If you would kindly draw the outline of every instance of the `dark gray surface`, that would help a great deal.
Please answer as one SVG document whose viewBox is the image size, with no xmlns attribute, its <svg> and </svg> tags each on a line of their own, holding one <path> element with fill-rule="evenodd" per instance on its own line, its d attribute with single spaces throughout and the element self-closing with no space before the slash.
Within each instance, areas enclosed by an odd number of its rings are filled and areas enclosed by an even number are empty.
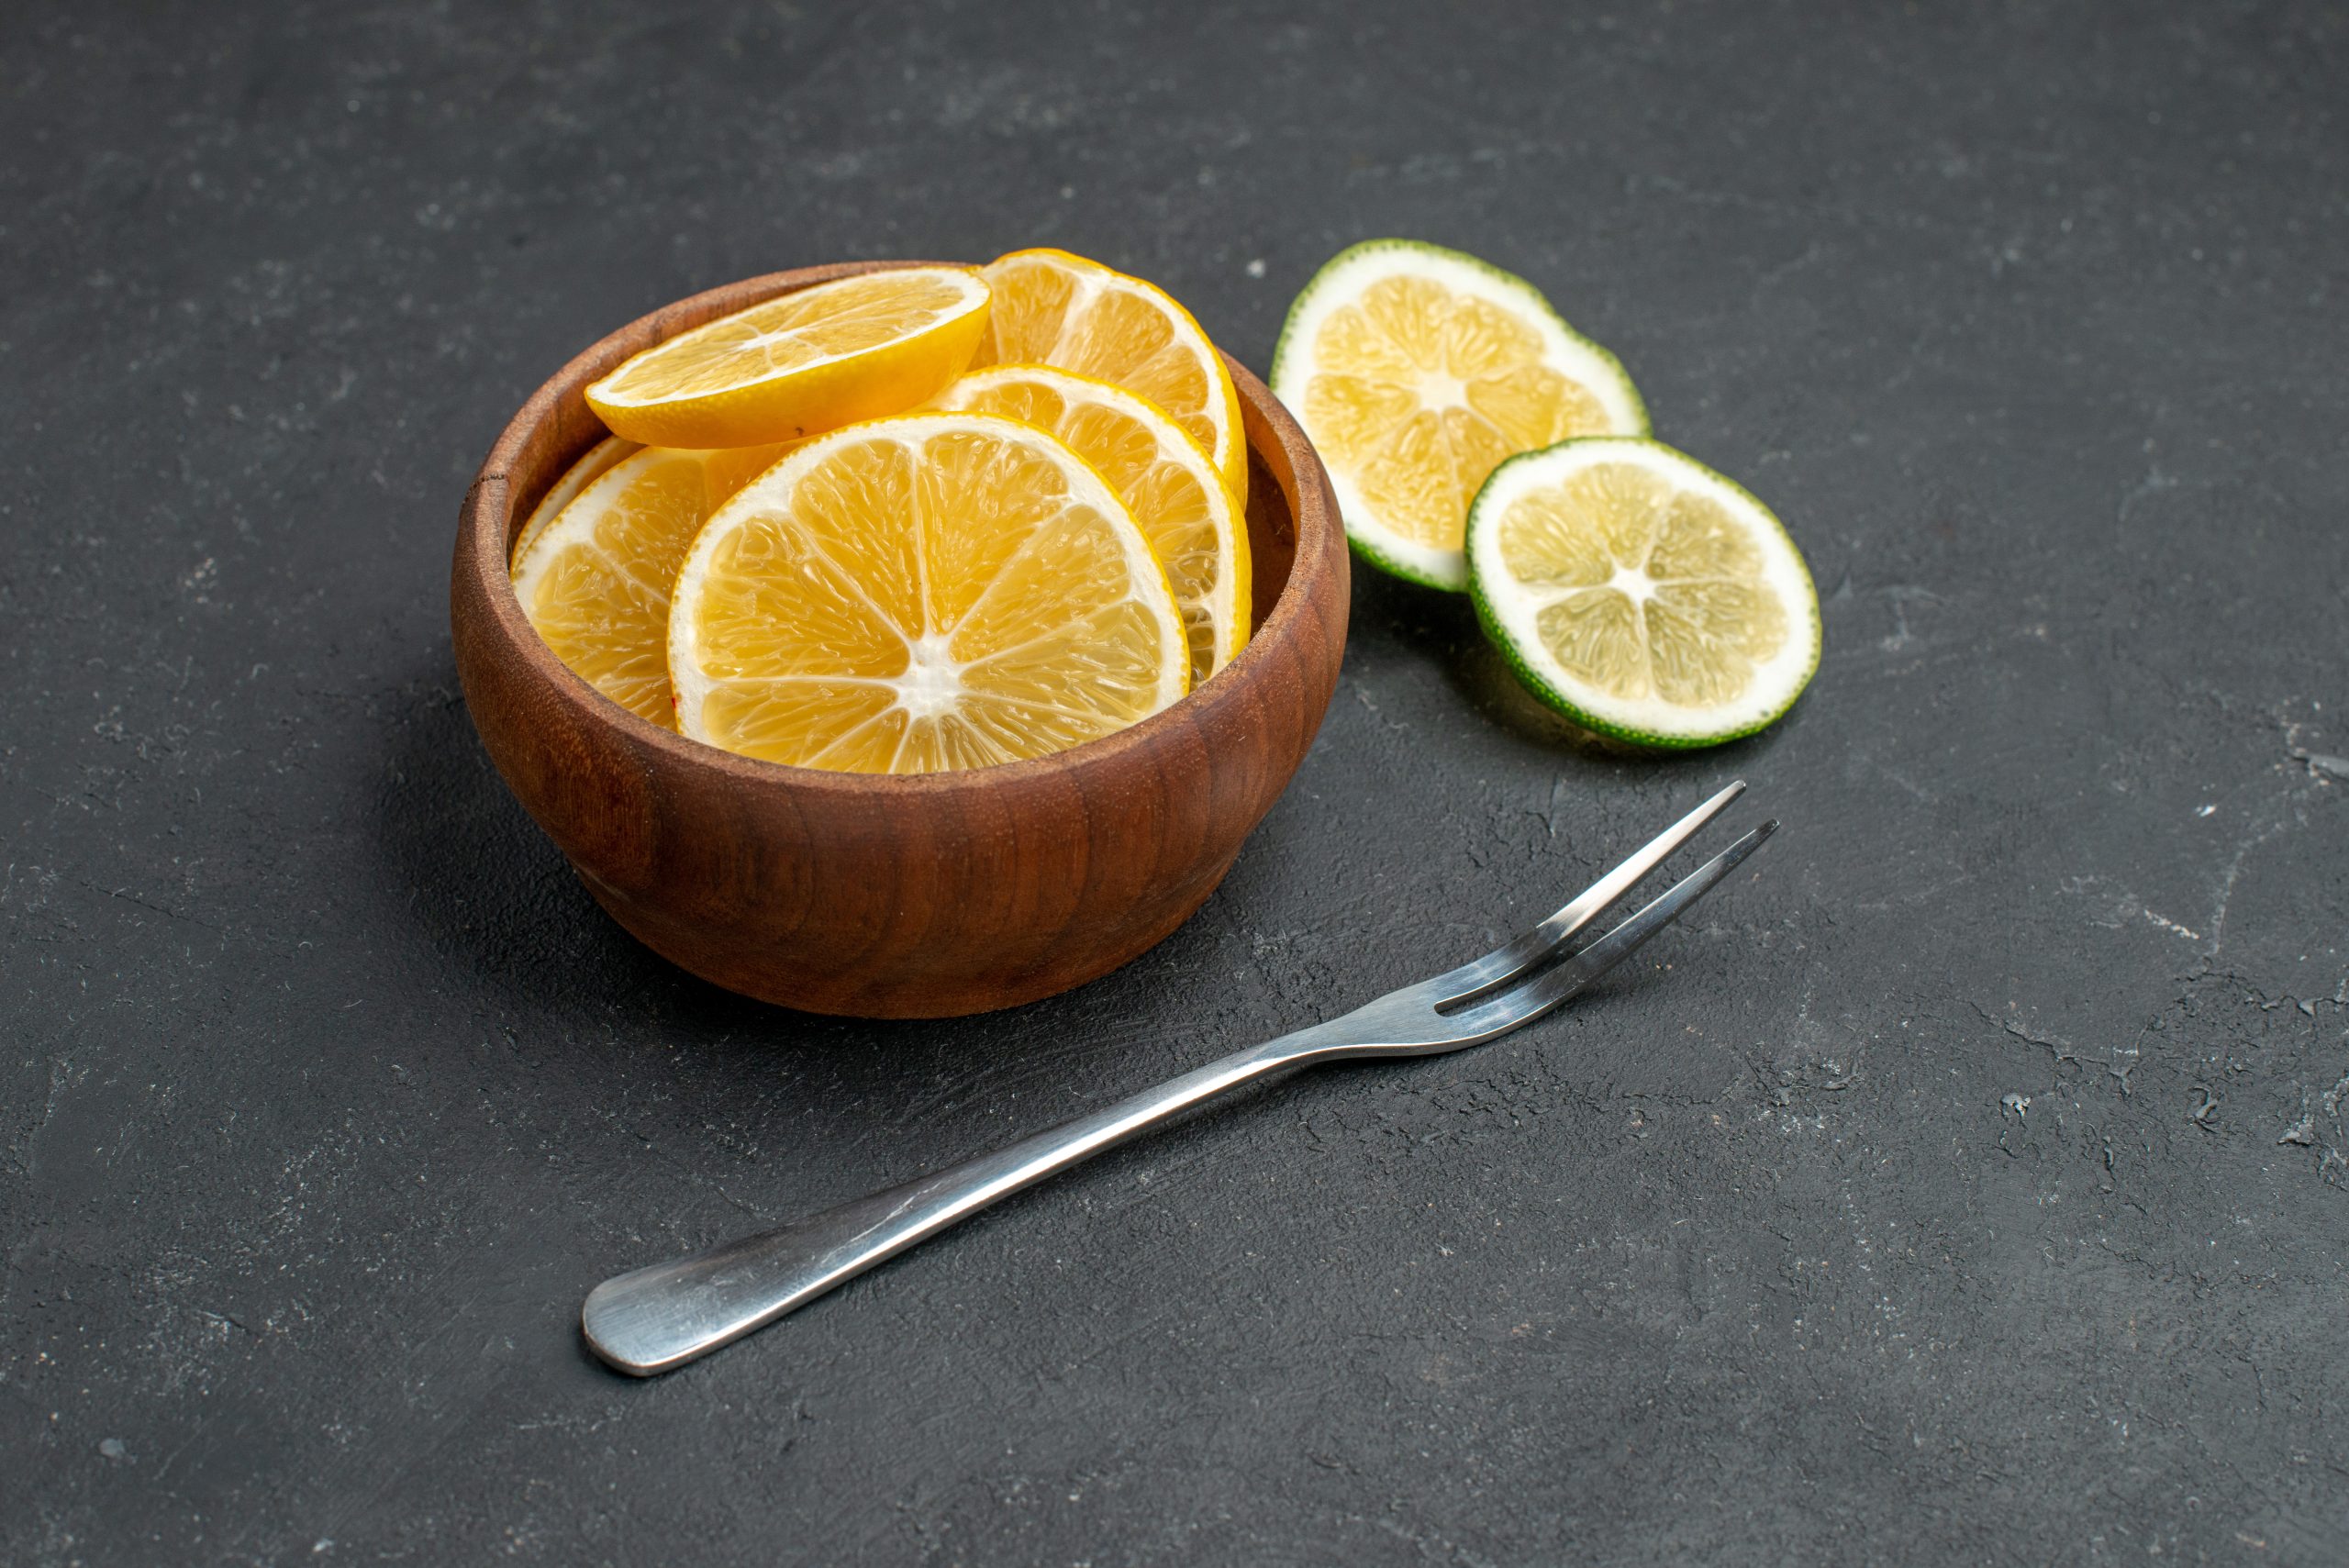
<svg viewBox="0 0 2349 1568">
<path fill-rule="evenodd" d="M 13 13 L 0 41 L 0 990 L 9 1008 L 0 1094 L 0 1558 L 12 1564 L 371 1562 L 1282 1563 L 2341 1562 L 2348 1552 L 2349 973 L 2344 973 L 2349 339 L 2349 26 L 2340 6 L 1893 7 L 1723 4 L 1501 14 L 1484 7 L 931 10 L 77 6 Z M 1198 918 L 1129 971 L 1052 1003 L 964 1023 L 879 1027 L 775 1013 L 682 978 L 607 923 L 486 768 L 454 686 L 443 589 L 456 503 L 503 417 L 568 352 L 689 289 L 804 261 L 1064 243 L 1157 278 L 1261 369 L 1291 293 L 1341 243 L 1389 232 L 1453 242 L 1526 273 L 1632 368 L 1664 436 L 1751 484 L 1809 551 L 1825 601 L 1827 653 L 1811 695 L 1771 734 L 1722 753 L 1655 762 L 1576 751 L 1515 694 L 1464 604 L 1360 573 L 1345 681 L 1298 782 Z M 1555 1022 L 1466 1056 L 1306 1078 L 1032 1193 L 718 1358 L 650 1385 L 603 1373 L 576 1340 L 578 1297 L 603 1273 L 893 1181 L 1411 979 L 1535 916 L 1720 782 L 1742 773 L 1785 833 L 1642 972 Z"/>
</svg>

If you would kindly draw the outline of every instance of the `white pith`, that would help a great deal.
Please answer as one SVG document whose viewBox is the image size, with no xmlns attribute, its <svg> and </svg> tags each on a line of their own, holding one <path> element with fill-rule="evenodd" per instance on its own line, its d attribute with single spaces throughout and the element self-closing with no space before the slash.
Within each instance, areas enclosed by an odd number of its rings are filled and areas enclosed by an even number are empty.
<svg viewBox="0 0 2349 1568">
<path fill-rule="evenodd" d="M 1609 582 L 1605 586 L 1630 598 L 1635 606 L 1642 606 L 1654 594 L 1657 584 L 1645 571 L 1636 568 L 1627 568 L 1619 565 Z"/>
<path fill-rule="evenodd" d="M 1752 496 L 1696 462 L 1645 439 L 1593 439 L 1575 441 L 1513 460 L 1496 472 L 1476 499 L 1468 532 L 1469 566 L 1505 640 L 1535 673 L 1572 703 L 1609 725 L 1657 737 L 1695 740 L 1745 732 L 1769 720 L 1789 705 L 1815 667 L 1820 640 L 1814 585 L 1799 553 L 1781 528 Z M 1542 641 L 1537 622 L 1542 610 L 1570 595 L 1594 591 L 1590 586 L 1558 588 L 1528 585 L 1512 575 L 1500 555 L 1499 527 L 1512 503 L 1530 491 L 1555 486 L 1583 468 L 1604 463 L 1631 463 L 1715 501 L 1744 529 L 1763 559 L 1762 581 L 1776 595 L 1787 616 L 1787 636 L 1776 654 L 1757 667 L 1745 691 L 1731 702 L 1702 707 L 1677 705 L 1654 695 L 1625 699 L 1592 686 L 1561 664 Z M 1655 585 L 1644 572 L 1619 567 L 1608 586 L 1645 596 Z"/>
<path fill-rule="evenodd" d="M 1620 367 L 1606 353 L 1570 330 L 1531 286 L 1433 248 L 1375 242 L 1333 261 L 1307 286 L 1284 331 L 1272 375 L 1271 390 L 1302 423 L 1307 420 L 1307 390 L 1319 369 L 1318 341 L 1322 326 L 1334 310 L 1355 302 L 1374 284 L 1390 276 L 1421 277 L 1503 308 L 1535 331 L 1543 341 L 1543 363 L 1588 390 L 1606 412 L 1613 434 L 1644 434 L 1646 416 Z M 1413 575 L 1447 588 L 1464 588 L 1468 579 L 1464 552 L 1422 545 L 1387 527 L 1364 499 L 1352 475 L 1322 454 L 1348 532 Z M 1420 381 L 1421 402 L 1431 407 L 1466 407 L 1464 384 L 1447 374 L 1429 374 Z"/>
<path fill-rule="evenodd" d="M 917 720 L 952 712 L 961 706 L 964 690 L 963 673 L 966 666 L 951 655 L 949 633 L 931 633 L 908 640 L 908 666 L 905 673 L 885 684 L 893 686 L 896 695 L 896 706 Z"/>
</svg>

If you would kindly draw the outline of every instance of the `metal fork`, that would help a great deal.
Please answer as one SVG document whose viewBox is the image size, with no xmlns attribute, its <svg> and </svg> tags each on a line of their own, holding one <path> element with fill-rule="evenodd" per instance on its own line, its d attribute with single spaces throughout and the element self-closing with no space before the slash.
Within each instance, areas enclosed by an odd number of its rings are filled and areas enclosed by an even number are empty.
<svg viewBox="0 0 2349 1568">
<path fill-rule="evenodd" d="M 1577 944 L 1578 933 L 1743 792 L 1742 781 L 1724 788 L 1542 922 L 1497 950 L 1431 979 L 1396 990 L 1341 1017 L 1252 1047 L 1042 1133 L 794 1223 L 607 1280 L 589 1293 L 581 1316 L 587 1342 L 597 1355 L 621 1372 L 643 1377 L 667 1371 L 744 1336 L 996 1202 L 1219 1095 L 1311 1063 L 1354 1057 L 1431 1055 L 1480 1044 L 1542 1017 L 1619 962 L 1716 885 L 1777 828 L 1775 819 L 1757 828 L 1602 937 Z"/>
</svg>

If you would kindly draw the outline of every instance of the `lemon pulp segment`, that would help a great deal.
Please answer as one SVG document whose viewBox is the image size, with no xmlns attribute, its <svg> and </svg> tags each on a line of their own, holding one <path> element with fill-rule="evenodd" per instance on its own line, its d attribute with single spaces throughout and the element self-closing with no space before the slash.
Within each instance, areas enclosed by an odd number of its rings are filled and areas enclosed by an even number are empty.
<svg viewBox="0 0 2349 1568">
<path fill-rule="evenodd" d="M 1249 633 L 1250 562 L 1247 531 L 1205 450 L 1156 407 L 1108 383 L 1041 365 L 1006 365 L 971 372 L 957 380 L 937 402 L 940 407 L 1000 415 L 1037 427 L 1058 438 L 1105 478 L 1128 506 L 1166 573 L 1185 624 L 1190 653 L 1190 680 L 1195 687 L 1235 657 Z"/>
<path fill-rule="evenodd" d="M 1246 456 L 1236 391 L 1221 357 L 1189 312 L 1156 286 L 1063 250 L 1042 249 L 1009 253 L 983 269 L 993 296 L 988 328 L 972 361 L 974 366 L 1030 362 L 1065 370 L 1119 385 L 1163 411 L 1210 454 L 1236 506 L 1244 510 L 1247 488 Z"/>
<path fill-rule="evenodd" d="M 860 772 L 920 773 L 983 766 L 1050 753 L 1108 734 L 1163 708 L 1187 690 L 1188 650 L 1168 582 L 1130 513 L 1102 478 L 1052 436 L 1023 424 L 979 414 L 932 414 L 874 421 L 814 440 L 738 495 L 704 528 L 681 573 L 671 612 L 669 655 L 682 732 L 745 755 L 797 765 Z"/>
<path fill-rule="evenodd" d="M 650 448 L 632 452 L 584 487 L 518 556 L 512 571 L 516 593 L 534 628 L 561 660 L 603 694 L 651 723 L 674 728 L 666 656 L 668 613 L 674 579 L 696 532 L 718 504 L 791 448 L 785 443 L 773 447 L 692 450 Z"/>
</svg>

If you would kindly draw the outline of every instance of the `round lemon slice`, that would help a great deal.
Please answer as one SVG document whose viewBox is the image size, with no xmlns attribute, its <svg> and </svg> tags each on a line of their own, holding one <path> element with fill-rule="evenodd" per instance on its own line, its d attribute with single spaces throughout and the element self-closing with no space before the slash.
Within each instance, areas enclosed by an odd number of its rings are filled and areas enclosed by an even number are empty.
<svg viewBox="0 0 2349 1568">
<path fill-rule="evenodd" d="M 1163 572 L 1129 511 L 1105 480 L 1060 441 L 1034 427 L 993 416 L 942 412 L 874 421 L 814 439 L 733 497 L 703 528 L 678 575 L 669 622 L 669 661 L 681 733 L 753 758 L 840 771 L 909 773 L 978 767 L 1042 755 L 1097 739 L 1156 713 L 1186 693 L 1189 659 L 1184 626 Z"/>
<path fill-rule="evenodd" d="M 519 551 L 512 568 L 513 586 L 528 617 L 556 656 L 604 695 L 652 723 L 674 728 L 673 701 L 665 661 L 670 597 L 677 570 L 699 528 L 721 502 L 792 447 L 786 443 L 769 447 L 693 450 L 651 448 L 634 450 L 584 485 Z"/>
<path fill-rule="evenodd" d="M 941 409 L 1002 415 L 1035 426 L 1060 439 L 1103 476 L 1126 504 L 1164 568 L 1185 622 L 1194 688 L 1230 662 L 1247 639 L 1250 612 L 1250 559 L 1247 531 L 1207 450 L 1155 406 L 1107 382 L 1044 366 L 1008 365 L 971 372 L 952 384 L 936 403 Z"/>
<path fill-rule="evenodd" d="M 973 269 L 914 266 L 860 274 L 787 294 L 682 334 L 642 351 L 586 389 L 586 402 L 617 435 L 646 444 L 685 448 L 747 446 L 796 439 L 915 407 L 934 395 L 967 365 L 986 327 L 988 286 Z"/>
<path fill-rule="evenodd" d="M 1236 392 L 1222 358 L 1189 312 L 1151 284 L 1063 250 L 1038 248 L 1007 254 L 983 269 L 994 299 L 987 331 L 973 361 L 974 367 L 1014 363 L 1043 364 L 1112 383 L 1160 407 L 1210 454 L 1237 507 L 1244 510 L 1247 490 L 1246 450 Z"/>
<path fill-rule="evenodd" d="M 1414 241 L 1386 239 L 1351 246 L 1325 265 L 1296 300 L 1275 349 L 1270 388 L 1297 417 L 1325 462 L 1352 544 L 1375 565 L 1428 585 L 1457 590 L 1468 584 L 1462 545 L 1468 507 L 1486 476 L 1507 458 L 1578 436 L 1647 434 L 1645 407 L 1615 356 L 1571 329 L 1537 290 L 1523 280 L 1461 252 Z"/>
<path fill-rule="evenodd" d="M 518 562 L 537 539 L 565 507 L 597 477 L 640 449 L 639 444 L 609 436 L 593 447 L 567 470 L 531 512 L 517 538 L 509 556 L 509 563 Z"/>
<path fill-rule="evenodd" d="M 1775 516 L 1742 488 L 1668 446 L 1639 438 L 1575 439 L 1501 463 L 1477 495 L 1467 526 L 1466 552 L 1475 603 L 1486 630 L 1536 696 L 1586 728 L 1638 744 L 1675 749 L 1712 745 L 1757 731 L 1788 710 L 1817 670 L 1821 628 L 1813 583 L 1800 553 Z"/>
</svg>

